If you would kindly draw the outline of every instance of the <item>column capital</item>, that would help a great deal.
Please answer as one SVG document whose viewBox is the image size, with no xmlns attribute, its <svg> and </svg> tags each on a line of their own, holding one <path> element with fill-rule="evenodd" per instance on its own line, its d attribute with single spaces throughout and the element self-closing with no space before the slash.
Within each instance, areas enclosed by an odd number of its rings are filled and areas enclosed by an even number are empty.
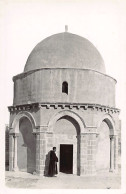
<svg viewBox="0 0 126 194">
<path fill-rule="evenodd" d="M 101 134 L 98 133 L 96 133 L 96 137 L 97 137 Z"/>
<path fill-rule="evenodd" d="M 115 135 L 109 135 L 110 139 L 113 139 L 117 137 L 117 134 L 113 134 Z"/>
<path fill-rule="evenodd" d="M 15 138 L 19 136 L 19 133 L 16 133 L 12 132 L 14 133 L 9 133 L 9 135 L 14 137 Z"/>
<path fill-rule="evenodd" d="M 12 130 L 14 128 L 12 127 L 8 127 L 8 129 Z"/>
<path fill-rule="evenodd" d="M 99 135 L 99 133 L 97 132 L 83 132 L 85 133 L 80 133 L 80 137 L 82 135 L 90 135 L 94 134 Z"/>
<path fill-rule="evenodd" d="M 35 130 L 34 128 L 33 130 L 33 134 L 37 134 L 35 133 L 39 134 L 37 133 L 43 133 L 47 132 L 48 126 L 46 125 L 44 126 L 36 126 Z"/>
</svg>

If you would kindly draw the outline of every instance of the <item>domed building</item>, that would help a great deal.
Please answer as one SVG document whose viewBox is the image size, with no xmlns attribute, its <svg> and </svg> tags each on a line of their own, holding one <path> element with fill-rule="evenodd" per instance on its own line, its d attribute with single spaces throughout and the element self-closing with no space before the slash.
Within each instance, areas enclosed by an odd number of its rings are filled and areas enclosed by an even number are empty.
<svg viewBox="0 0 126 194">
<path fill-rule="evenodd" d="M 100 54 L 93 44 L 84 38 L 66 31 L 66 32 L 53 35 L 40 42 L 32 51 L 27 60 L 23 73 L 20 74 L 13 77 L 14 85 L 14 95 L 13 106 L 9 107 L 10 114 L 9 135 L 9 170 L 15 170 L 24 171 L 41 175 L 47 174 L 49 162 L 49 152 L 54 145 L 57 149 L 57 155 L 59 160 L 58 165 L 58 172 L 80 175 L 93 175 L 103 171 L 118 172 L 118 136 L 120 132 L 119 117 L 119 109 L 116 108 L 115 103 L 115 90 L 116 80 L 106 74 L 104 62 Z"/>
</svg>

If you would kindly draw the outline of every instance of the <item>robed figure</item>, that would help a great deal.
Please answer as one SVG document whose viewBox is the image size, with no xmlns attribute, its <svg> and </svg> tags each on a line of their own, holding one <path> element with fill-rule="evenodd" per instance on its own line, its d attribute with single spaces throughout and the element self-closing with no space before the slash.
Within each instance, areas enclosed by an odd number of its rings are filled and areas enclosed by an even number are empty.
<svg viewBox="0 0 126 194">
<path fill-rule="evenodd" d="M 48 174 L 49 176 L 53 176 L 57 174 L 58 174 L 57 165 L 58 159 L 55 153 L 56 151 L 56 147 L 53 147 L 53 150 L 50 151 L 50 158 L 49 167 Z"/>
</svg>

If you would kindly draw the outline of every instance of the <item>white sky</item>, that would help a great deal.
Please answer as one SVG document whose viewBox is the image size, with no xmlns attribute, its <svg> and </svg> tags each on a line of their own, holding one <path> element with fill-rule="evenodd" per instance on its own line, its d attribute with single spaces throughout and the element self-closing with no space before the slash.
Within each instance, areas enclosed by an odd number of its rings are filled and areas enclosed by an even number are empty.
<svg viewBox="0 0 126 194">
<path fill-rule="evenodd" d="M 63 32 L 65 31 L 65 25 L 68 25 L 68 31 L 79 35 L 86 38 L 95 45 L 101 54 L 104 60 L 107 74 L 113 77 L 117 80 L 116 91 L 116 107 L 121 109 L 121 115 L 122 125 L 125 120 L 125 96 L 126 80 L 125 76 L 126 68 L 126 0 L 44 0 L 0 0 L 0 62 L 1 104 L 1 123 L 4 125 L 9 123 L 9 115 L 7 107 L 13 104 L 13 86 L 12 77 L 17 74 L 23 72 L 26 61 L 31 51 L 38 42 L 53 34 Z"/>
<path fill-rule="evenodd" d="M 96 0 L 88 1 L 85 0 L 81 1 L 77 0 L 65 1 L 61 0 L 39 1 L 32 0 L 26 1 L 15 0 L 11 1 L 4 1 L 3 5 L 3 9 L 1 9 L 1 19 L 3 19 L 3 24 L 1 40 L 2 44 L 2 53 L 3 64 L 2 70 L 3 72 L 1 78 L 4 82 L 3 87 L 5 96 L 4 101 L 2 104 L 6 110 L 5 111 L 6 113 L 4 118 L 6 123 L 8 123 L 8 111 L 6 107 L 12 105 L 13 101 L 13 86 L 12 77 L 17 74 L 22 73 L 28 56 L 36 44 L 48 36 L 56 33 L 63 32 L 66 24 L 69 26 L 68 31 L 79 35 L 85 37 L 95 45 L 101 54 L 105 62 L 107 74 L 113 77 L 118 80 L 117 89 L 117 94 L 116 102 L 117 107 L 122 108 L 121 95 L 121 84 L 125 76 L 125 71 L 124 73 L 126 58 L 125 53 L 126 43 L 125 39 L 126 29 L 126 3 L 118 1 L 100 1 Z"/>
</svg>

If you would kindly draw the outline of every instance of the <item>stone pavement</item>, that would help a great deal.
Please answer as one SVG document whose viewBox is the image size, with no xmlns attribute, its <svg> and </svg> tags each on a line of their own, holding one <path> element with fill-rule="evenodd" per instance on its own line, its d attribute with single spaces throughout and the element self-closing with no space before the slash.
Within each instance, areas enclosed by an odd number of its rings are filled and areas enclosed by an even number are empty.
<svg viewBox="0 0 126 194">
<path fill-rule="evenodd" d="M 24 188 L 43 189 L 120 189 L 121 185 L 121 178 L 120 174 L 108 173 L 102 173 L 96 176 L 87 176 L 81 177 L 76 175 L 70 174 L 59 173 L 57 177 L 47 177 L 34 175 L 24 172 L 12 172 L 6 171 L 5 174 L 5 182 L 7 187 L 12 188 Z"/>
</svg>

